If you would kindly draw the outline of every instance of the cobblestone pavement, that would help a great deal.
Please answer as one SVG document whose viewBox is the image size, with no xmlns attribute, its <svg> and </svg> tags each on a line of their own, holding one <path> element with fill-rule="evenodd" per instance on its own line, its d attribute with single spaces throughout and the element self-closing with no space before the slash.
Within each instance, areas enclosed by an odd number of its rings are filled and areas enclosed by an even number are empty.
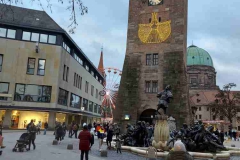
<svg viewBox="0 0 240 160">
<path fill-rule="evenodd" d="M 53 133 L 54 132 L 48 132 L 47 135 L 37 135 L 36 142 L 35 140 L 36 146 L 36 150 L 31 150 L 27 152 L 12 152 L 12 149 L 16 143 L 16 141 L 20 136 L 23 132 L 24 131 L 19 131 L 17 132 L 3 132 L 5 149 L 3 149 L 3 154 L 0 158 L 0 159 L 5 160 L 15 160 L 13 159 L 22 160 L 76 160 L 80 159 L 80 152 L 78 149 L 78 140 L 74 138 L 68 138 L 66 137 L 59 145 L 55 146 L 51 145 L 54 138 Z M 95 139 L 95 143 L 91 151 L 89 156 L 89 160 L 142 160 L 146 160 L 146 158 L 142 157 L 126 152 L 122 152 L 122 154 L 117 154 L 116 151 L 108 151 L 108 157 L 104 158 L 100 157 L 100 153 L 98 150 L 98 141 L 99 140 Z M 74 148 L 73 150 L 67 150 L 67 145 L 69 144 L 73 144 Z M 232 158 L 231 160 L 240 160 L 240 157 L 235 157 L 234 159 Z M 105 149 L 107 145 L 103 144 L 103 149 Z M 240 141 L 239 144 L 240 146 Z"/>
</svg>

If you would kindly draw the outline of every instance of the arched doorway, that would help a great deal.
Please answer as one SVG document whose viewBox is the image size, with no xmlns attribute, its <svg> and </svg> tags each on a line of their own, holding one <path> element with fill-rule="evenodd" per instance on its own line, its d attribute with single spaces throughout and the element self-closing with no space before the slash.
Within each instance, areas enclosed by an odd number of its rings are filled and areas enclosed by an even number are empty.
<svg viewBox="0 0 240 160">
<path fill-rule="evenodd" d="M 156 110 L 154 109 L 146 109 L 148 110 L 144 110 L 141 114 L 139 118 L 140 121 L 144 121 L 149 123 L 152 124 L 154 119 L 155 113 L 156 115 Z"/>
</svg>

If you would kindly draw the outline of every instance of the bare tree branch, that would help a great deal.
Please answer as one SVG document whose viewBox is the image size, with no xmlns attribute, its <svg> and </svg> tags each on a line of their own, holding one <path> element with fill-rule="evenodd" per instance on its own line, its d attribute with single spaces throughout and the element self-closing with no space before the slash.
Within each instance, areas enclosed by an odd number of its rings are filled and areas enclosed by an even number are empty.
<svg viewBox="0 0 240 160">
<path fill-rule="evenodd" d="M 232 87 L 236 87 L 236 85 L 232 83 L 229 83 L 223 87 L 223 90 L 219 90 L 219 91 L 215 96 L 215 102 L 211 104 L 210 105 L 211 108 L 214 108 L 213 114 L 214 112 L 214 114 L 219 116 L 220 115 L 225 117 L 232 123 L 233 118 L 237 116 L 237 114 L 239 106 L 238 107 L 240 100 L 240 95 L 238 94 L 232 93 L 231 90 Z"/>
</svg>

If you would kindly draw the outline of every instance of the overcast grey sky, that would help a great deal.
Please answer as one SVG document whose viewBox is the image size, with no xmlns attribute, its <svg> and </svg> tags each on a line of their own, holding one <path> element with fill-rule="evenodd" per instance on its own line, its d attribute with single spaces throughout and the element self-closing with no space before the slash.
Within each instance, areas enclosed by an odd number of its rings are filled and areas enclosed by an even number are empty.
<svg viewBox="0 0 240 160">
<path fill-rule="evenodd" d="M 217 72 L 217 83 L 221 88 L 225 83 L 233 82 L 237 84 L 237 88 L 234 90 L 240 90 L 240 10 L 240 0 L 189 0 L 188 25 L 188 47 L 192 42 L 199 47 L 204 49 L 209 52 L 213 59 L 214 65 Z M 78 26 L 75 34 L 71 36 L 93 63 L 97 66 L 99 61 L 102 43 L 104 48 L 104 65 L 107 67 L 114 67 L 122 69 L 126 48 L 126 44 L 129 0 L 82 0 L 89 9 L 89 13 L 83 16 L 79 14 L 78 19 Z M 52 0 L 54 3 L 52 10 L 52 14 L 46 7 L 46 11 L 63 29 L 68 30 L 69 20 L 70 16 L 68 11 L 66 11 L 66 6 L 57 3 L 57 0 Z M 38 5 L 34 4 L 33 5 L 25 3 L 29 0 L 24 0 L 24 7 L 36 9 L 41 9 Z"/>
</svg>

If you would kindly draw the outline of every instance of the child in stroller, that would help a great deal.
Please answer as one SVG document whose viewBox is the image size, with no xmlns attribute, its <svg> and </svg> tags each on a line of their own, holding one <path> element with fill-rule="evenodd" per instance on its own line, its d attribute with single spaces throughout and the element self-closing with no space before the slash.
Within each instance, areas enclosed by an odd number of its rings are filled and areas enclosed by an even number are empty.
<svg viewBox="0 0 240 160">
<path fill-rule="evenodd" d="M 14 152 L 18 151 L 17 150 L 17 148 L 19 152 L 23 152 L 25 148 L 28 152 L 27 145 L 29 145 L 29 140 L 30 136 L 29 133 L 23 133 L 20 137 L 18 141 L 17 139 L 17 142 L 15 146 L 12 150 Z"/>
</svg>

